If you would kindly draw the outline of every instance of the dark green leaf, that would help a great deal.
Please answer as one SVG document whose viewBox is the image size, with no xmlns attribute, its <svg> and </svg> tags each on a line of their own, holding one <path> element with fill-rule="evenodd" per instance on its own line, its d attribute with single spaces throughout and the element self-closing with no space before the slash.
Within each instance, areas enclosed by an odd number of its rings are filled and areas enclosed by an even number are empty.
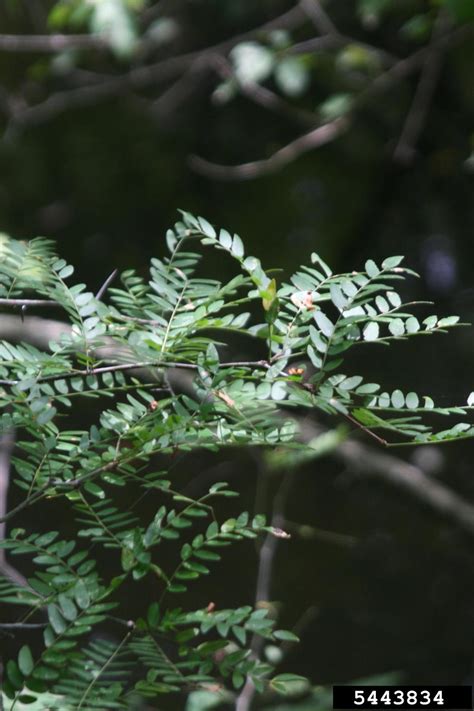
<svg viewBox="0 0 474 711">
<path fill-rule="evenodd" d="M 9 660 L 6 665 L 6 673 L 9 680 L 13 688 L 17 689 L 21 689 L 24 684 L 24 678 L 17 664 L 14 660 Z"/>
</svg>

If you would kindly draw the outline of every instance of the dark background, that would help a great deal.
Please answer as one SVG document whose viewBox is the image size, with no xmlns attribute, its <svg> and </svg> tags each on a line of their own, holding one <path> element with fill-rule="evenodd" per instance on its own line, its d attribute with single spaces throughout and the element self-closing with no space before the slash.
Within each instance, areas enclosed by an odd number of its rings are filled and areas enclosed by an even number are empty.
<svg viewBox="0 0 474 711">
<path fill-rule="evenodd" d="M 419 68 L 362 104 L 349 116 L 350 127 L 333 142 L 310 151 L 273 173 L 250 180 L 225 181 L 202 175 L 190 166 L 193 154 L 227 165 L 265 158 L 307 130 L 288 118 L 264 109 L 242 94 L 222 106 L 211 99 L 219 80 L 213 72 L 195 72 L 176 101 L 163 94 L 176 80 L 70 107 L 54 115 L 24 120 L 23 109 L 85 82 L 79 70 L 118 76 L 138 66 L 211 45 L 256 27 L 296 5 L 275 0 L 262 2 L 159 2 L 153 20 L 173 17 L 178 34 L 146 56 L 116 57 L 111 52 L 79 52 L 69 72 L 56 73 L 51 54 L 0 52 L 0 74 L 4 137 L 0 145 L 0 229 L 19 239 L 43 234 L 57 240 L 60 254 L 75 265 L 78 278 L 96 290 L 115 267 L 144 270 L 150 256 L 164 254 L 164 234 L 182 207 L 241 235 L 249 252 L 287 276 L 315 250 L 336 270 L 361 269 L 365 260 L 401 253 L 422 278 L 406 283 L 406 298 L 436 301 L 435 314 L 459 314 L 464 322 L 474 321 L 473 173 L 474 35 L 467 32 L 445 50 L 433 92 L 425 104 L 421 130 L 408 157 L 397 159 L 393 156 L 420 80 Z M 287 505 L 287 518 L 295 523 L 293 539 L 279 544 L 272 587 L 272 600 L 277 600 L 284 628 L 304 620 L 301 645 L 286 660 L 285 669 L 308 675 L 315 684 L 327 684 L 396 670 L 405 683 L 469 683 L 472 677 L 473 578 L 472 537 L 396 487 L 364 476 L 364 461 L 354 470 L 329 456 L 298 469 Z M 474 351 L 473 329 L 469 327 L 441 336 L 360 351 L 353 368 L 388 387 L 432 394 L 440 404 L 463 403 L 474 386 L 471 364 Z M 469 26 L 457 3 L 401 2 L 354 2 L 331 0 L 325 9 L 342 33 L 404 58 L 429 45 L 429 34 L 409 37 L 402 30 L 411 18 L 422 16 L 430 23 L 440 11 L 446 12 L 446 30 Z M 342 91 L 357 94 L 374 79 L 364 68 L 341 68 L 339 48 L 308 56 L 311 81 L 302 96 L 286 98 L 291 107 L 316 112 L 323 102 Z M 240 508 L 253 508 L 259 466 L 252 454 L 228 451 L 222 458 L 199 455 L 179 461 L 175 473 L 181 484 L 207 473 L 243 491 Z M 194 594 L 199 605 L 214 599 L 221 606 L 253 602 L 257 558 L 249 544 L 236 549 L 213 578 L 199 583 Z M 474 498 L 471 442 L 430 450 L 401 450 L 395 455 L 414 462 L 467 500 Z M 2 2 L 0 22 L 1 32 L 39 34 L 52 30 L 45 19 L 54 2 Z M 290 43 L 318 34 L 309 22 L 292 31 Z M 210 276 L 226 277 L 229 264 L 209 262 Z M 269 510 L 276 482 L 270 477 L 262 508 Z M 142 34 L 151 22 L 137 16 Z M 164 95 L 159 110 L 153 110 L 153 101 Z M 271 78 L 263 86 L 279 91 Z"/>
</svg>

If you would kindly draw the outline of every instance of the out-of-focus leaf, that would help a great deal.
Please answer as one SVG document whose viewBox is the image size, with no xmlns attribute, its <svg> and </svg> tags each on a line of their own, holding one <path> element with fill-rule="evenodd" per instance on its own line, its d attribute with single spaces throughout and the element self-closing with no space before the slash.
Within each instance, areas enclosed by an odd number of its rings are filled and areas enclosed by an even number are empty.
<svg viewBox="0 0 474 711">
<path fill-rule="evenodd" d="M 132 15 L 123 0 L 91 0 L 90 4 L 92 5 L 93 9 L 91 20 L 91 30 L 104 36 L 109 43 L 112 50 L 120 57 L 129 57 L 135 48 L 137 37 L 136 30 Z"/>
<path fill-rule="evenodd" d="M 168 43 L 175 39 L 179 33 L 179 27 L 177 23 L 173 18 L 167 17 L 160 17 L 149 25 L 146 32 L 146 36 L 152 40 L 157 45 L 163 45 Z"/>
<path fill-rule="evenodd" d="M 432 27 L 432 22 L 431 17 L 427 14 L 418 14 L 413 16 L 403 24 L 399 31 L 402 36 L 410 40 L 422 42 L 428 39 L 431 33 Z"/>
<path fill-rule="evenodd" d="M 474 3 L 470 0 L 444 0 L 444 4 L 448 9 L 454 18 L 456 20 L 460 22 L 466 22 L 470 21 L 474 19 Z"/>
<path fill-rule="evenodd" d="M 272 71 L 274 66 L 274 56 L 271 50 L 255 42 L 244 42 L 235 46 L 230 54 L 236 76 L 239 82 L 244 83 L 258 83 L 268 78 Z"/>
<path fill-rule="evenodd" d="M 332 94 L 328 99 L 319 106 L 319 112 L 323 120 L 330 121 L 340 117 L 344 115 L 350 111 L 352 107 L 352 96 L 346 93 Z"/>
<path fill-rule="evenodd" d="M 274 74 L 276 83 L 282 92 L 287 95 L 293 97 L 301 96 L 309 86 L 310 80 L 310 75 L 307 67 L 302 59 L 297 57 L 286 57 L 276 64 Z"/>
</svg>

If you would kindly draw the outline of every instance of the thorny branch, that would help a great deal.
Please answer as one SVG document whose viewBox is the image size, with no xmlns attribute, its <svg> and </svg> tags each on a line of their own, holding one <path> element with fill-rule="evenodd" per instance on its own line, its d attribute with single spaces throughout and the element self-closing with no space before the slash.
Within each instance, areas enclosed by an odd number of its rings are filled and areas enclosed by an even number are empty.
<svg viewBox="0 0 474 711">
<path fill-rule="evenodd" d="M 31 306 L 32 307 L 60 307 L 57 301 L 52 300 L 40 299 L 27 299 L 5 298 L 0 298 L 0 306 L 15 307 L 22 307 L 26 308 Z"/>
</svg>

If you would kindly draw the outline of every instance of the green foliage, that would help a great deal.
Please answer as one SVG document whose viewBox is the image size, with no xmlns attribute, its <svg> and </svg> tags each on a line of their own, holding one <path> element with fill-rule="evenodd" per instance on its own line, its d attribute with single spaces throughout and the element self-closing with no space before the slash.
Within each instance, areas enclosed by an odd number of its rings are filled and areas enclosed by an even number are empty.
<svg viewBox="0 0 474 711">
<path fill-rule="evenodd" d="M 53 5 L 49 15 L 49 24 L 52 29 L 70 28 L 75 30 L 87 28 L 93 33 L 101 36 L 119 58 L 128 58 L 135 49 L 137 37 L 134 14 L 143 8 L 146 3 L 141 0 L 86 0 L 60 0 Z"/>
<path fill-rule="evenodd" d="M 474 20 L 474 9 L 472 3 L 467 0 L 444 0 L 443 4 L 445 5 L 452 14 L 453 18 L 458 21 L 462 22 L 466 22 Z"/>
<path fill-rule="evenodd" d="M 402 257 L 389 257 L 380 264 L 368 259 L 362 271 L 335 275 L 318 255 L 280 286 L 263 268 L 259 260 L 247 254 L 239 236 L 215 228 L 206 220 L 185 213 L 166 237 L 168 257 L 152 259 L 148 281 L 127 270 L 118 286 L 107 289 L 108 304 L 81 285 L 68 283 L 74 269 L 56 256 L 50 241 L 39 239 L 24 244 L 1 236 L 0 295 L 5 306 L 28 305 L 31 298 L 55 301 L 68 320 L 60 338 L 45 352 L 28 345 L 0 341 L 1 431 L 17 431 L 13 477 L 24 498 L 6 517 L 9 521 L 29 506 L 59 498 L 74 521 L 78 540 L 68 540 L 56 531 L 30 532 L 16 527 L 0 545 L 12 556 L 29 556 L 35 569 L 26 587 L 0 580 L 0 601 L 26 609 L 19 621 L 43 621 L 41 652 L 25 644 L 5 666 L 4 692 L 14 705 L 34 703 L 48 692 L 48 708 L 129 708 L 140 699 L 189 691 L 208 693 L 210 688 L 238 690 L 249 676 L 258 691 L 285 693 L 303 683 L 298 675 L 273 675 L 273 666 L 252 657 L 249 639 L 256 634 L 277 646 L 298 640 L 290 631 L 276 629 L 265 609 L 239 608 L 186 610 L 173 603 L 173 596 L 186 593 L 194 581 L 211 574 L 229 545 L 244 544 L 263 533 L 285 537 L 285 532 L 267 526 L 264 517 L 242 513 L 224 521 L 219 518 L 219 500 L 236 496 L 225 482 L 215 483 L 198 499 L 174 489 L 171 469 L 158 464 L 179 452 L 240 446 L 279 447 L 280 464 L 296 444 L 297 422 L 287 414 L 295 409 L 315 409 L 341 417 L 387 444 L 377 432 L 383 431 L 392 443 L 425 443 L 473 437 L 474 427 L 462 421 L 438 432 L 424 416 L 465 415 L 473 400 L 465 407 L 437 408 L 430 397 L 398 389 L 388 393 L 362 376 L 340 371 L 353 347 L 389 346 L 393 341 L 441 332 L 458 325 L 458 317 L 414 316 L 414 303 L 404 303 L 396 288 L 412 271 L 401 266 Z M 217 249 L 234 260 L 240 272 L 228 283 L 195 275 L 203 251 L 185 251 L 189 242 Z M 221 346 L 228 332 L 250 334 L 261 346 L 261 358 L 251 362 L 223 362 Z M 137 620 L 120 618 L 126 586 L 139 586 L 151 579 L 157 596 Z M 88 427 L 80 430 L 68 428 L 70 410 L 82 400 L 93 400 Z M 100 551 L 113 555 L 118 573 L 110 579 L 101 571 Z M 145 519 L 136 505 L 150 491 L 157 509 Z M 170 372 L 192 375 L 174 390 L 170 383 Z M 171 543 L 176 556 L 171 566 L 160 552 Z M 131 492 L 126 510 L 118 504 L 117 491 Z M 327 443 L 312 442 L 303 458 L 327 447 Z M 302 361 L 315 372 L 305 378 Z"/>
</svg>

